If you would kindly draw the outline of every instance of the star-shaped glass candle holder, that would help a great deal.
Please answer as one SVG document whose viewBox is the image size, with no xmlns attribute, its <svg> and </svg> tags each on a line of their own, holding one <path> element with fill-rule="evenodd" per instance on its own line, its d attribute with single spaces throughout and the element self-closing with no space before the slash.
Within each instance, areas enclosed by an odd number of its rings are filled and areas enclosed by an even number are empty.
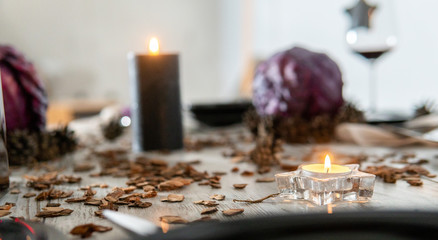
<svg viewBox="0 0 438 240">
<path fill-rule="evenodd" d="M 359 165 L 355 164 L 343 165 L 349 169 L 348 171 L 340 173 L 326 173 L 314 172 L 306 170 L 306 165 L 300 165 L 296 171 L 276 174 L 275 177 L 279 191 L 281 197 L 289 199 L 306 200 L 318 205 L 324 205 L 337 202 L 348 201 L 366 201 L 370 200 L 373 194 L 375 179 L 375 175 L 359 171 Z"/>
</svg>

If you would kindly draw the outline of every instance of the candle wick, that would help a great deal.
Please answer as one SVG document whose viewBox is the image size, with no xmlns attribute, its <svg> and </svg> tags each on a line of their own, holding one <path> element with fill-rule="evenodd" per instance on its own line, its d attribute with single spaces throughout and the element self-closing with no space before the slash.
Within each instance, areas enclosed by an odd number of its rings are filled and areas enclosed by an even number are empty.
<svg viewBox="0 0 438 240">
<path fill-rule="evenodd" d="M 329 173 L 329 168 L 326 168 L 326 173 Z"/>
</svg>

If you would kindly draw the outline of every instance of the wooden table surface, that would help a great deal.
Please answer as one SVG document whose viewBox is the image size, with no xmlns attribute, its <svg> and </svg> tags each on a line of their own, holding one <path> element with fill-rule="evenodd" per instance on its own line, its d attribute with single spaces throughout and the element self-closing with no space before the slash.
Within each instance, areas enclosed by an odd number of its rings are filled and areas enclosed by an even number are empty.
<svg viewBox="0 0 438 240">
<path fill-rule="evenodd" d="M 225 158 L 222 154 L 229 147 L 212 147 L 196 152 L 177 151 L 170 154 L 149 153 L 145 156 L 158 157 L 167 161 L 172 165 L 177 162 L 182 162 L 200 159 L 201 163 L 193 166 L 198 170 L 228 172 L 221 178 L 222 189 L 216 189 L 194 183 L 181 189 L 169 192 L 159 192 L 157 197 L 146 200 L 154 204 L 147 209 L 130 208 L 123 206 L 119 206 L 119 212 L 135 215 L 153 222 L 160 226 L 159 217 L 165 215 L 177 215 L 185 218 L 190 221 L 199 219 L 204 206 L 194 204 L 193 201 L 202 200 L 209 200 L 209 196 L 213 194 L 224 194 L 227 199 L 219 202 L 218 211 L 210 216 L 222 220 L 232 220 L 254 216 L 260 216 L 287 213 L 329 212 L 345 211 L 402 209 L 407 210 L 438 210 L 438 179 L 423 178 L 425 185 L 418 187 L 410 186 L 406 181 L 398 181 L 394 184 L 384 183 L 381 179 L 377 179 L 373 196 L 371 201 L 363 203 L 339 203 L 326 206 L 317 206 L 304 201 L 281 202 L 277 199 L 271 199 L 259 204 L 235 203 L 231 199 L 257 199 L 277 191 L 275 182 L 265 183 L 256 183 L 255 179 L 261 177 L 269 177 L 284 170 L 275 167 L 271 172 L 261 175 L 256 173 L 253 177 L 246 177 L 239 175 L 243 170 L 256 171 L 256 166 L 250 162 L 232 163 L 230 158 Z M 93 206 L 87 206 L 82 203 L 66 203 L 64 198 L 50 201 L 61 203 L 61 207 L 73 209 L 73 213 L 69 216 L 41 219 L 45 223 L 55 227 L 64 233 L 68 239 L 79 239 L 68 232 L 76 225 L 87 223 L 92 223 L 113 227 L 113 230 L 106 233 L 94 233 L 90 239 L 127 239 L 128 235 L 122 230 L 108 221 L 95 216 L 94 212 L 98 208 Z M 398 149 L 379 147 L 363 147 L 340 144 L 312 145 L 286 145 L 284 154 L 296 157 L 297 163 L 301 161 L 300 157 L 309 152 L 314 147 L 331 149 L 329 151 L 351 154 L 365 153 L 379 156 L 391 152 L 412 152 L 416 154 L 416 158 L 423 158 L 431 160 L 424 167 L 434 174 L 438 174 L 438 149 L 422 147 L 413 147 Z M 17 206 L 12 208 L 10 216 L 22 216 L 27 219 L 33 218 L 49 201 L 38 202 L 31 198 L 23 198 L 24 193 L 36 191 L 25 186 L 26 182 L 22 175 L 38 175 L 45 172 L 41 170 L 23 168 L 12 170 L 10 180 L 20 188 L 21 194 L 12 194 L 8 193 L 0 199 L 1 206 L 6 202 L 14 202 Z M 96 197 L 104 197 L 114 186 L 126 187 L 127 178 L 102 177 L 94 178 L 89 177 L 89 173 L 99 171 L 98 160 L 92 159 L 96 164 L 96 169 L 88 172 L 74 174 L 82 177 L 81 183 L 56 186 L 55 189 L 70 190 L 76 191 L 72 197 L 79 197 L 83 195 L 83 191 L 79 191 L 79 187 L 97 183 L 107 183 L 110 187 L 105 189 L 94 188 L 97 192 Z M 62 174 L 73 174 L 72 167 L 75 162 L 83 160 L 90 150 L 82 149 L 59 161 L 50 163 L 50 165 L 66 168 Z M 172 203 L 160 202 L 160 198 L 171 193 L 184 194 L 185 200 L 180 203 Z M 245 208 L 245 213 L 227 218 L 220 212 L 230 208 Z M 236 183 L 248 183 L 247 188 L 240 190 L 234 189 L 232 185 Z M 239 147 L 246 150 L 251 149 L 253 145 L 248 143 L 240 143 Z M 236 166 L 240 169 L 239 173 L 233 173 L 229 170 Z M 125 135 L 117 144 L 127 144 Z M 228 133 L 236 132 L 239 128 L 231 128 Z M 405 165 L 395 164 L 400 167 Z M 215 134 L 214 131 L 207 134 Z"/>
</svg>

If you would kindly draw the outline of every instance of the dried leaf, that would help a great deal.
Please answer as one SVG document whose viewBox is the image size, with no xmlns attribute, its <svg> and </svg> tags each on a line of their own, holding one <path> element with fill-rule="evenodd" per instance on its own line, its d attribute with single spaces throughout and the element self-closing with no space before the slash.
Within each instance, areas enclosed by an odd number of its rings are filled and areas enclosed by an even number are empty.
<svg viewBox="0 0 438 240">
<path fill-rule="evenodd" d="M 213 183 L 208 184 L 213 188 L 218 189 L 220 189 L 221 188 L 221 184 Z"/>
<path fill-rule="evenodd" d="M 221 211 L 223 212 L 223 215 L 228 216 L 232 216 L 243 213 L 244 211 L 244 209 L 227 209 L 229 210 L 225 210 Z"/>
<path fill-rule="evenodd" d="M 233 187 L 237 189 L 243 189 L 248 185 L 246 184 L 233 184 Z"/>
<path fill-rule="evenodd" d="M 161 202 L 182 202 L 184 199 L 184 195 L 178 194 L 169 194 L 167 197 L 163 198 L 160 199 Z"/>
<path fill-rule="evenodd" d="M 408 183 L 412 186 L 421 186 L 423 185 L 423 181 L 418 179 L 419 180 L 407 180 Z"/>
<path fill-rule="evenodd" d="M 218 219 L 214 219 L 210 217 L 212 216 L 204 216 L 196 220 L 192 221 L 192 223 L 199 222 L 215 221 L 219 221 Z"/>
<path fill-rule="evenodd" d="M 273 177 L 266 177 L 264 178 L 260 178 L 256 179 L 256 182 L 264 182 L 262 183 L 269 182 L 274 182 L 275 180 L 275 178 Z"/>
<path fill-rule="evenodd" d="M 84 197 L 72 198 L 66 199 L 65 202 L 69 203 L 84 202 L 88 199 L 90 198 L 86 196 L 82 196 Z"/>
<path fill-rule="evenodd" d="M 125 192 L 123 193 L 127 193 L 126 194 L 133 192 L 136 188 L 137 187 L 131 186 L 129 187 L 121 189 Z"/>
<path fill-rule="evenodd" d="M 81 162 L 83 163 L 79 163 L 75 164 L 74 168 L 74 172 L 84 172 L 89 171 L 95 168 L 95 165 L 89 162 Z"/>
<path fill-rule="evenodd" d="M 10 192 L 10 194 L 18 194 L 22 192 L 18 189 L 11 189 Z"/>
<path fill-rule="evenodd" d="M 215 194 L 213 195 L 212 195 L 208 198 L 213 199 L 219 201 L 221 201 L 225 199 L 225 195 Z"/>
<path fill-rule="evenodd" d="M 152 198 L 157 196 L 157 192 L 154 190 L 150 190 L 152 191 L 149 191 L 145 193 L 141 194 L 141 198 Z"/>
<path fill-rule="evenodd" d="M 215 176 L 222 176 L 228 174 L 225 172 L 215 171 L 211 173 Z"/>
<path fill-rule="evenodd" d="M 3 217 L 9 215 L 11 212 L 7 210 L 0 210 L 0 217 Z"/>
<path fill-rule="evenodd" d="M 281 169 L 288 171 L 294 171 L 298 169 L 298 165 L 284 164 L 279 165 L 281 166 Z"/>
<path fill-rule="evenodd" d="M 74 227 L 70 232 L 73 235 L 79 235 L 83 238 L 86 238 L 91 236 L 93 232 L 106 232 L 112 230 L 112 227 L 109 227 L 97 225 L 90 223 L 89 224 L 85 224 Z"/>
<path fill-rule="evenodd" d="M 160 221 L 170 224 L 185 224 L 189 222 L 189 221 L 179 216 L 161 216 L 160 219 Z"/>
<path fill-rule="evenodd" d="M 247 176 L 245 177 L 249 176 L 253 176 L 254 174 L 254 172 L 250 171 L 245 171 L 241 173 L 241 176 Z"/>
<path fill-rule="evenodd" d="M 239 168 L 237 167 L 233 167 L 231 170 L 231 172 L 235 172 L 234 173 L 239 171 Z"/>
<path fill-rule="evenodd" d="M 258 169 L 258 173 L 261 174 L 267 173 L 271 171 L 271 167 L 267 166 L 263 166 Z"/>
<path fill-rule="evenodd" d="M 36 193 L 30 192 L 29 192 L 25 194 L 24 193 L 23 198 L 30 198 L 36 196 Z"/>
<path fill-rule="evenodd" d="M 46 207 L 58 207 L 62 204 L 58 203 L 48 203 L 47 202 Z"/>
<path fill-rule="evenodd" d="M 101 202 L 101 199 L 87 198 L 87 199 L 84 204 L 86 205 L 99 206 L 100 206 Z"/>
<path fill-rule="evenodd" d="M 185 185 L 183 182 L 176 180 L 170 180 L 163 182 L 158 185 L 158 189 L 161 191 L 169 191 L 181 188 Z"/>
<path fill-rule="evenodd" d="M 243 200 L 233 199 L 233 202 L 238 202 L 253 203 L 260 203 L 267 199 L 274 197 L 280 194 L 278 193 L 274 193 L 276 194 L 271 194 L 263 198 L 256 200 Z"/>
<path fill-rule="evenodd" d="M 16 205 L 14 204 L 15 205 L 6 203 L 5 205 L 0 206 L 0 210 L 8 210 L 12 208 L 12 207 Z"/>
<path fill-rule="evenodd" d="M 134 203 L 128 204 L 128 207 L 141 208 L 147 208 L 153 205 L 151 204 L 153 203 L 147 202 L 136 202 Z"/>
<path fill-rule="evenodd" d="M 42 218 L 52 217 L 65 216 L 69 215 L 74 211 L 70 209 L 66 209 L 59 207 L 47 207 L 42 209 L 44 210 L 36 214 L 36 217 L 44 217 Z"/>
<path fill-rule="evenodd" d="M 215 207 L 210 207 L 208 208 L 207 208 L 201 211 L 201 214 L 210 214 L 215 212 L 219 210 Z"/>
<path fill-rule="evenodd" d="M 155 191 L 155 187 L 151 185 L 145 185 L 147 186 L 143 186 L 143 191 L 146 192 Z"/>
<path fill-rule="evenodd" d="M 195 204 L 202 205 L 209 207 L 211 207 L 219 205 L 216 201 L 208 200 L 198 200 L 200 201 L 196 201 L 192 202 Z"/>
</svg>

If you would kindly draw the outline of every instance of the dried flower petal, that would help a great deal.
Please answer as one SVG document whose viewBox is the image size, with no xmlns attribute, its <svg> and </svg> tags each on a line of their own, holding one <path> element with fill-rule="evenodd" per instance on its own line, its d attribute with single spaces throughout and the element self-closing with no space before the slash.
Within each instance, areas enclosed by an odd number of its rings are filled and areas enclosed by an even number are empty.
<svg viewBox="0 0 438 240">
<path fill-rule="evenodd" d="M 185 224 L 189 222 L 189 221 L 179 216 L 161 216 L 160 219 L 160 221 L 170 224 Z"/>
<path fill-rule="evenodd" d="M 225 199 L 225 195 L 215 194 L 211 196 L 210 195 L 210 199 L 212 199 L 216 200 L 221 201 Z"/>
<path fill-rule="evenodd" d="M 248 185 L 246 184 L 233 184 L 233 187 L 237 189 L 243 189 Z"/>
<path fill-rule="evenodd" d="M 254 172 L 250 171 L 245 171 L 241 173 L 241 176 L 253 176 L 254 174 Z"/>
<path fill-rule="evenodd" d="M 59 207 L 47 207 L 42 209 L 44 210 L 36 214 L 36 217 L 44 217 L 42 218 L 52 217 L 65 216 L 69 215 L 74 211 L 70 209 L 66 209 Z"/>
<path fill-rule="evenodd" d="M 169 194 L 167 197 L 163 198 L 160 199 L 161 202 L 182 202 L 184 199 L 184 195 L 178 194 Z"/>
<path fill-rule="evenodd" d="M 201 214 L 210 214 L 215 212 L 219 210 L 215 207 L 209 207 L 211 208 L 207 208 L 203 210 L 202 210 Z"/>
<path fill-rule="evenodd" d="M 228 216 L 232 216 L 243 213 L 244 211 L 244 209 L 227 209 L 229 210 L 225 210 L 221 211 L 223 212 L 223 215 Z"/>
<path fill-rule="evenodd" d="M 196 201 L 192 202 L 195 204 L 202 205 L 209 207 L 211 207 L 219 205 L 216 201 L 208 200 L 198 200 L 200 201 Z"/>
<path fill-rule="evenodd" d="M 7 210 L 0 210 L 0 217 L 3 217 L 9 215 L 11 212 Z"/>
<path fill-rule="evenodd" d="M 10 194 L 18 194 L 22 192 L 18 189 L 11 189 L 10 192 Z"/>
<path fill-rule="evenodd" d="M 74 227 L 70 232 L 73 235 L 79 235 L 83 238 L 86 238 L 91 236 L 93 232 L 106 232 L 112 230 L 112 227 L 109 227 L 97 225 L 90 223 L 89 224 L 85 224 Z"/>
<path fill-rule="evenodd" d="M 23 198 L 30 198 L 36 196 L 36 193 L 30 192 L 29 192 L 25 194 L 24 193 Z"/>
<path fill-rule="evenodd" d="M 267 177 L 263 178 L 260 178 L 256 179 L 256 182 L 274 182 L 275 180 L 275 178 L 273 177 Z"/>
</svg>

